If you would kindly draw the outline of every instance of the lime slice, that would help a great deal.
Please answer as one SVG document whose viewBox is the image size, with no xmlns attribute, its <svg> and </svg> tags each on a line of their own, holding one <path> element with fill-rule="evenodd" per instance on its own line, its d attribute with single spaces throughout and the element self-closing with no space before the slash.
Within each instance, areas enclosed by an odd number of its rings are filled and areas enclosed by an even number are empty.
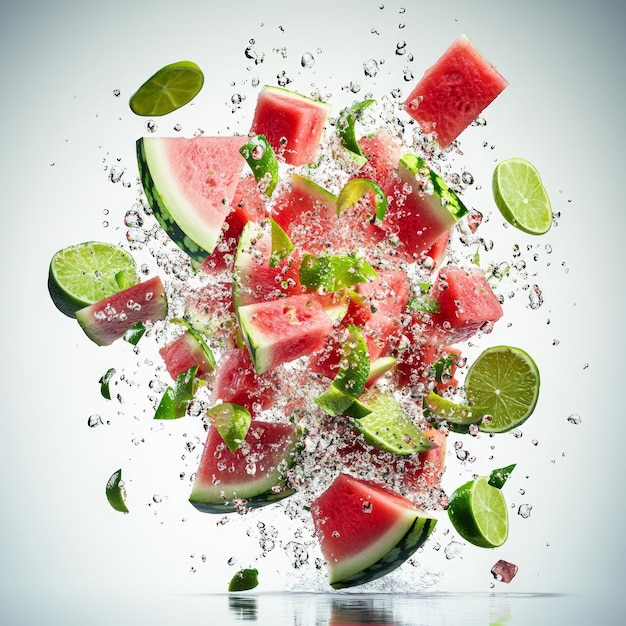
<svg viewBox="0 0 626 626">
<path fill-rule="evenodd" d="M 51 298 L 59 310 L 70 317 L 75 317 L 75 311 L 99 301 L 120 291 L 118 277 L 123 276 L 125 283 L 129 286 L 138 282 L 135 270 L 135 262 L 130 253 L 112 244 L 96 242 L 85 242 L 58 251 L 52 258 L 49 269 L 48 285 Z"/>
<path fill-rule="evenodd" d="M 129 106 L 134 113 L 141 116 L 162 116 L 172 112 L 190 102 L 200 91 L 204 82 L 204 76 L 202 71 L 195 63 L 188 61 L 180 61 L 161 68 L 146 81 L 139 88 L 131 97 L 129 101 Z"/>
<path fill-rule="evenodd" d="M 275 267 L 280 261 L 288 256 L 293 251 L 294 246 L 286 232 L 282 228 L 274 219 L 270 218 L 272 248 L 270 258 L 270 267 Z"/>
<path fill-rule="evenodd" d="M 252 589 L 258 586 L 258 569 L 242 569 L 233 576 L 229 584 L 228 591 L 233 592 L 244 591 Z"/>
<path fill-rule="evenodd" d="M 418 428 L 404 411 L 399 403 L 391 393 L 374 391 L 366 394 L 361 398 L 362 402 L 371 412 L 363 417 L 354 421 L 354 425 L 365 437 L 367 441 L 376 447 L 401 455 L 409 455 L 429 449 L 430 443 L 422 431 Z"/>
<path fill-rule="evenodd" d="M 124 484 L 122 478 L 122 470 L 119 469 L 113 473 L 108 480 L 106 486 L 106 496 L 109 503 L 113 509 L 119 512 L 128 513 L 129 511 L 125 502 L 125 497 Z"/>
<path fill-rule="evenodd" d="M 534 411 L 538 398 L 540 386 L 540 378 L 539 371 L 533 359 L 524 351 L 518 348 L 507 346 L 493 346 L 482 352 L 468 370 L 465 381 L 466 395 L 470 405 L 485 407 L 486 413 L 480 425 L 480 429 L 485 432 L 505 432 L 517 427 L 527 420 Z"/>
<path fill-rule="evenodd" d="M 212 424 L 216 427 L 219 433 L 231 452 L 234 452 L 240 445 L 246 437 L 251 421 L 251 415 L 249 411 L 243 407 L 234 403 L 225 402 L 216 405 L 207 410 L 207 415 Z"/>
<path fill-rule="evenodd" d="M 508 513 L 505 499 L 500 489 L 489 484 L 488 478 L 483 476 L 468 482 L 454 491 L 449 500 L 448 515 L 451 522 L 458 533 L 466 540 L 476 546 L 487 548 L 493 548 L 503 545 L 508 535 Z"/>
<path fill-rule="evenodd" d="M 511 224 L 520 230 L 529 234 L 538 235 L 546 233 L 552 225 L 552 211 L 550 201 L 537 170 L 532 164 L 522 158 L 512 158 L 500 162 L 495 168 L 492 181 L 492 187 L 494 200 L 503 217 Z"/>
<path fill-rule="evenodd" d="M 375 182 L 366 178 L 356 178 L 349 181 L 342 189 L 338 196 L 336 212 L 339 217 L 347 209 L 353 206 L 364 196 L 369 193 L 373 193 L 375 204 L 375 215 L 378 220 L 383 220 L 385 216 L 387 205 L 387 198 L 382 188 Z"/>
</svg>

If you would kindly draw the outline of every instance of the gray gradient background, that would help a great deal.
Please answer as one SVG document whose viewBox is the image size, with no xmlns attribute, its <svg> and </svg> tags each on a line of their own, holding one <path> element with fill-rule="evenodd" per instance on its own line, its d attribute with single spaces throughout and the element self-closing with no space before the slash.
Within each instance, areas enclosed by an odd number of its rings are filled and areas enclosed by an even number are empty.
<svg viewBox="0 0 626 626">
<path fill-rule="evenodd" d="M 412 65 L 416 78 L 460 32 L 466 33 L 509 79 L 511 85 L 488 111 L 486 131 L 471 129 L 460 139 L 473 175 L 485 180 L 496 158 L 519 155 L 536 162 L 562 219 L 546 240 L 553 248 L 552 269 L 538 271 L 547 303 L 532 319 L 521 307 L 511 309 L 512 332 L 498 330 L 493 341 L 524 342 L 540 363 L 545 382 L 538 413 L 514 449 L 527 475 L 516 478 L 515 490 L 526 486 L 534 512 L 529 520 L 514 519 L 507 557 L 520 565 L 520 574 L 506 592 L 568 594 L 585 600 L 567 613 L 570 623 L 587 623 L 591 614 L 604 624 L 623 614 L 624 513 L 623 316 L 623 238 L 625 9 L 622 1 L 575 2 L 402 2 L 385 0 L 296 2 L 129 2 L 0 3 L 1 129 L 0 176 L 2 181 L 1 278 L 5 364 L 2 371 L 0 550 L 0 622 L 8 624 L 227 622 L 227 600 L 202 594 L 220 592 L 233 570 L 224 565 L 232 547 L 210 543 L 215 521 L 192 515 L 183 524 L 176 506 L 156 511 L 148 505 L 151 494 L 168 489 L 168 460 L 181 452 L 179 443 L 189 425 L 172 425 L 174 445 L 164 435 L 148 446 L 131 446 L 130 437 L 152 436 L 139 414 L 136 426 L 126 428 L 99 395 L 95 380 L 118 359 L 129 358 L 124 348 L 99 349 L 91 345 L 73 323 L 55 310 L 46 293 L 46 270 L 52 254 L 62 246 L 88 239 L 122 240 L 121 219 L 136 193 L 107 182 L 104 166 L 118 162 L 133 170 L 133 141 L 145 131 L 125 106 L 128 96 L 149 72 L 173 60 L 192 58 L 204 68 L 208 82 L 195 104 L 162 125 L 183 121 L 183 135 L 200 126 L 208 133 L 245 130 L 255 100 L 250 78 L 274 83 L 277 67 L 295 78 L 292 88 L 306 92 L 312 83 L 337 96 L 335 107 L 351 101 L 341 87 L 353 78 L 377 95 L 401 84 L 401 60 L 393 58 L 396 39 L 404 39 L 416 58 Z M 487 572 L 495 556 L 469 550 L 452 562 L 440 590 L 447 592 L 490 592 Z M 115 515 L 102 496 L 107 476 L 131 459 L 138 491 L 143 484 L 146 492 L 136 498 L 134 516 Z M 266 54 L 266 63 L 252 69 L 242 53 L 251 37 Z M 388 59 L 376 81 L 366 82 L 360 64 L 369 57 Z M 111 427 L 91 430 L 85 425 L 89 413 L 111 417 Z M 316 54 L 315 75 L 302 72 L 297 61 L 305 51 Z M 248 94 L 241 110 L 233 114 L 226 103 L 234 92 Z M 267 574 L 264 591 L 280 590 L 280 577 Z M 509 623 L 524 623 L 522 608 L 511 611 Z M 283 64 L 271 49 L 283 45 L 289 53 Z M 479 131 L 495 148 L 487 160 Z M 506 245 L 528 241 L 508 231 Z M 258 621 L 279 623 L 271 608 Z M 471 470 L 481 472 L 489 467 L 483 456 Z M 583 418 L 577 427 L 566 423 L 572 412 Z M 450 478 L 457 483 L 462 471 L 457 464 Z M 210 565 L 198 564 L 202 552 L 209 554 Z M 541 613 L 532 623 L 553 622 Z"/>
</svg>

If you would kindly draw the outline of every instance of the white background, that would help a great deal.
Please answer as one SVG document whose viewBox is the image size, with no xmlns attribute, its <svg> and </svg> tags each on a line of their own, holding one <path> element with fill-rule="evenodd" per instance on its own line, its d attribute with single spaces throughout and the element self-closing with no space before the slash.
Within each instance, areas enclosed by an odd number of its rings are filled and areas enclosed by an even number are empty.
<svg viewBox="0 0 626 626">
<path fill-rule="evenodd" d="M 0 275 L 5 362 L 2 372 L 0 540 L 0 611 L 5 623 L 121 623 L 121 612 L 140 599 L 146 621 L 166 618 L 165 606 L 190 607 L 211 615 L 209 593 L 220 593 L 236 568 L 225 563 L 233 555 L 241 568 L 254 563 L 260 550 L 241 519 L 224 528 L 185 505 L 186 485 L 178 473 L 194 471 L 183 447 L 202 431 L 188 421 L 154 428 L 145 388 L 123 387 L 124 404 L 102 400 L 97 381 L 107 368 L 124 364 L 139 380 L 148 349 L 135 357 L 127 345 L 99 348 L 89 342 L 75 323 L 55 310 L 46 289 L 49 260 L 58 249 L 85 240 L 125 241 L 124 215 L 137 199 L 134 141 L 146 131 L 127 106 L 128 97 L 148 75 L 166 63 L 188 58 L 205 69 L 206 86 L 191 106 L 157 122 L 159 134 L 173 134 L 174 123 L 181 122 L 183 135 L 246 132 L 257 92 L 251 80 L 275 84 L 277 73 L 285 71 L 295 91 L 331 94 L 335 111 L 370 91 L 377 98 L 397 87 L 409 93 L 402 71 L 409 66 L 417 79 L 459 33 L 466 33 L 511 83 L 485 114 L 487 127 L 467 129 L 454 165 L 470 170 L 483 187 L 468 192 L 468 203 L 492 217 L 487 230 L 494 239 L 493 257 L 511 260 L 513 245 L 531 246 L 528 282 L 543 288 L 544 306 L 531 312 L 519 283 L 502 324 L 488 340 L 522 345 L 536 357 L 544 379 L 538 409 L 518 440 L 509 434 L 490 451 L 491 441 L 464 442 L 477 459 L 469 466 L 451 458 L 447 479 L 452 487 L 473 474 L 518 461 L 506 495 L 514 504 L 531 503 L 532 515 L 523 520 L 512 507 L 511 539 L 498 553 L 464 546 L 452 561 L 433 551 L 423 557 L 432 571 L 445 571 L 436 590 L 451 592 L 490 592 L 493 580 L 488 571 L 498 557 L 518 563 L 521 571 L 505 592 L 589 594 L 590 606 L 602 592 L 601 614 L 613 615 L 618 608 L 624 558 L 623 417 L 623 194 L 624 9 L 621 2 L 409 2 L 389 1 L 245 2 L 190 2 L 3 2 L 0 8 L 2 230 Z M 489 177 L 496 160 L 521 155 L 537 164 L 560 219 L 558 227 L 539 241 L 504 229 L 490 199 Z M 105 479 L 120 466 L 129 477 L 129 516 L 114 513 L 104 498 Z M 284 561 L 271 557 L 257 565 L 263 574 L 261 592 L 284 589 Z M 385 59 L 375 80 L 364 77 L 362 65 L 368 58 Z M 251 38 L 265 62 L 257 65 L 243 54 Z M 106 176 L 113 164 L 125 168 L 123 183 L 112 184 Z M 111 423 L 89 430 L 86 419 L 96 412 Z M 411 64 L 394 53 L 399 39 L 415 57 Z M 313 69 L 302 69 L 299 58 L 307 51 L 316 57 Z M 242 107 L 233 113 L 229 101 L 234 94 L 245 95 Z M 357 96 L 341 89 L 352 80 L 362 86 Z M 438 542 L 450 544 L 443 519 Z M 566 421 L 574 413 L 582 418 L 577 426 Z"/>
</svg>

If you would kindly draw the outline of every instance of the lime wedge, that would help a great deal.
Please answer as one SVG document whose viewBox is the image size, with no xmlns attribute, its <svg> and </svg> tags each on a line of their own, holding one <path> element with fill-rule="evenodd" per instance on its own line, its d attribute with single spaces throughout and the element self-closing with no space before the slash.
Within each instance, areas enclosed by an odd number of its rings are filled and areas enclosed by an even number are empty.
<svg viewBox="0 0 626 626">
<path fill-rule="evenodd" d="M 234 452 L 240 445 L 246 437 L 251 421 L 251 415 L 249 411 L 243 407 L 233 403 L 225 402 L 216 405 L 207 410 L 207 415 L 212 424 L 216 427 L 219 433 L 231 452 Z"/>
<path fill-rule="evenodd" d="M 536 407 L 540 386 L 540 378 L 539 371 L 533 359 L 524 351 L 518 348 L 507 346 L 493 346 L 482 352 L 468 370 L 465 381 L 466 396 L 471 405 L 485 407 L 486 413 L 479 427 L 483 432 L 505 432 L 517 427 L 528 419 Z"/>
<path fill-rule="evenodd" d="M 418 428 L 404 411 L 399 403 L 391 393 L 386 392 L 372 391 L 362 396 L 361 401 L 371 412 L 360 419 L 355 419 L 353 423 L 371 445 L 401 455 L 409 455 L 429 449 L 430 443 L 422 431 Z"/>
<path fill-rule="evenodd" d="M 120 291 L 118 276 L 124 276 L 125 283 L 129 286 L 138 282 L 135 270 L 135 262 L 130 253 L 115 245 L 97 242 L 85 242 L 58 251 L 52 258 L 49 269 L 48 286 L 51 297 L 57 308 L 67 316 L 74 317 L 76 311 L 99 301 Z"/>
<path fill-rule="evenodd" d="M 372 98 L 367 100 L 357 103 L 350 107 L 344 108 L 340 113 L 337 122 L 337 131 L 342 144 L 350 153 L 357 163 L 364 164 L 366 160 L 356 138 L 355 125 L 357 120 L 363 115 L 363 111 L 375 102 Z"/>
<path fill-rule="evenodd" d="M 338 217 L 347 209 L 353 206 L 364 196 L 369 193 L 373 193 L 375 205 L 375 215 L 378 220 L 383 220 L 385 216 L 387 205 L 387 198 L 382 188 L 375 182 L 366 178 L 354 178 L 347 183 L 340 192 L 337 201 L 337 206 L 336 210 Z"/>
<path fill-rule="evenodd" d="M 486 411 L 485 407 L 472 406 L 456 403 L 438 394 L 431 390 L 426 396 L 424 401 L 427 409 L 441 419 L 452 424 L 466 426 L 479 422 L 484 416 Z"/>
<path fill-rule="evenodd" d="M 272 195 L 278 181 L 279 174 L 277 157 L 267 139 L 264 135 L 260 134 L 251 138 L 249 142 L 245 144 L 240 148 L 240 152 L 248 164 L 259 186 L 268 197 Z"/>
<path fill-rule="evenodd" d="M 200 91 L 204 82 L 204 76 L 202 71 L 195 63 L 188 61 L 180 61 L 161 68 L 139 87 L 129 100 L 129 106 L 134 113 L 141 116 L 162 116 L 172 112 L 190 102 Z"/>
<path fill-rule="evenodd" d="M 448 511 L 449 519 L 459 535 L 472 544 L 479 547 L 492 548 L 504 545 L 508 535 L 508 513 L 505 499 L 500 489 L 489 484 L 488 478 L 483 476 L 468 482 L 455 490 L 450 497 Z"/>
<path fill-rule="evenodd" d="M 286 232 L 282 228 L 274 219 L 270 218 L 272 247 L 269 265 L 274 268 L 280 261 L 288 256 L 293 251 L 294 246 Z"/>
<path fill-rule="evenodd" d="M 108 480 L 106 486 L 106 496 L 109 503 L 113 509 L 119 512 L 128 513 L 129 511 L 125 502 L 125 497 L 124 484 L 122 478 L 122 470 L 119 469 L 113 473 Z"/>
<path fill-rule="evenodd" d="M 529 234 L 538 235 L 546 233 L 552 226 L 552 211 L 550 201 L 537 170 L 532 164 L 522 158 L 512 158 L 500 162 L 495 168 L 492 181 L 492 188 L 495 203 L 504 218 L 511 224 L 520 230 Z"/>
<path fill-rule="evenodd" d="M 233 592 L 244 591 L 252 589 L 258 586 L 258 569 L 242 569 L 233 576 L 229 584 L 228 591 Z"/>
</svg>

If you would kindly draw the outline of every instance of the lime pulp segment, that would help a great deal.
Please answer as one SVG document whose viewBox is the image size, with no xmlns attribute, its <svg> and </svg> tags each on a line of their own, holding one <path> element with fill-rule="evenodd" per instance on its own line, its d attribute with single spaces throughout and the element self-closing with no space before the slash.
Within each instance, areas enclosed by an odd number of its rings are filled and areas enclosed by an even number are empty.
<svg viewBox="0 0 626 626">
<path fill-rule="evenodd" d="M 500 162 L 495 168 L 492 181 L 492 189 L 495 203 L 504 218 L 511 224 L 524 232 L 535 235 L 545 234 L 551 227 L 553 218 L 550 200 L 541 180 L 539 173 L 532 164 L 522 158 L 512 158 Z"/>
<path fill-rule="evenodd" d="M 540 388 L 540 375 L 536 364 L 530 355 L 519 348 L 508 346 L 494 346 L 482 352 L 468 370 L 465 383 L 466 394 L 470 405 L 485 407 L 485 415 L 480 425 L 480 429 L 485 432 L 505 432 L 517 427 L 528 419 L 536 407 Z"/>
<path fill-rule="evenodd" d="M 204 83 L 204 75 L 199 66 L 190 61 L 180 61 L 161 68 L 146 81 L 139 88 L 131 97 L 129 101 L 129 106 L 134 113 L 141 116 L 162 116 L 172 112 L 190 102 L 200 91 Z"/>
<path fill-rule="evenodd" d="M 96 242 L 85 242 L 58 251 L 51 260 L 48 283 L 50 294 L 57 308 L 70 317 L 74 317 L 77 310 L 95 303 L 120 291 L 120 277 L 124 275 L 124 283 L 129 285 L 137 283 L 135 260 L 127 251 L 112 244 Z"/>
</svg>

